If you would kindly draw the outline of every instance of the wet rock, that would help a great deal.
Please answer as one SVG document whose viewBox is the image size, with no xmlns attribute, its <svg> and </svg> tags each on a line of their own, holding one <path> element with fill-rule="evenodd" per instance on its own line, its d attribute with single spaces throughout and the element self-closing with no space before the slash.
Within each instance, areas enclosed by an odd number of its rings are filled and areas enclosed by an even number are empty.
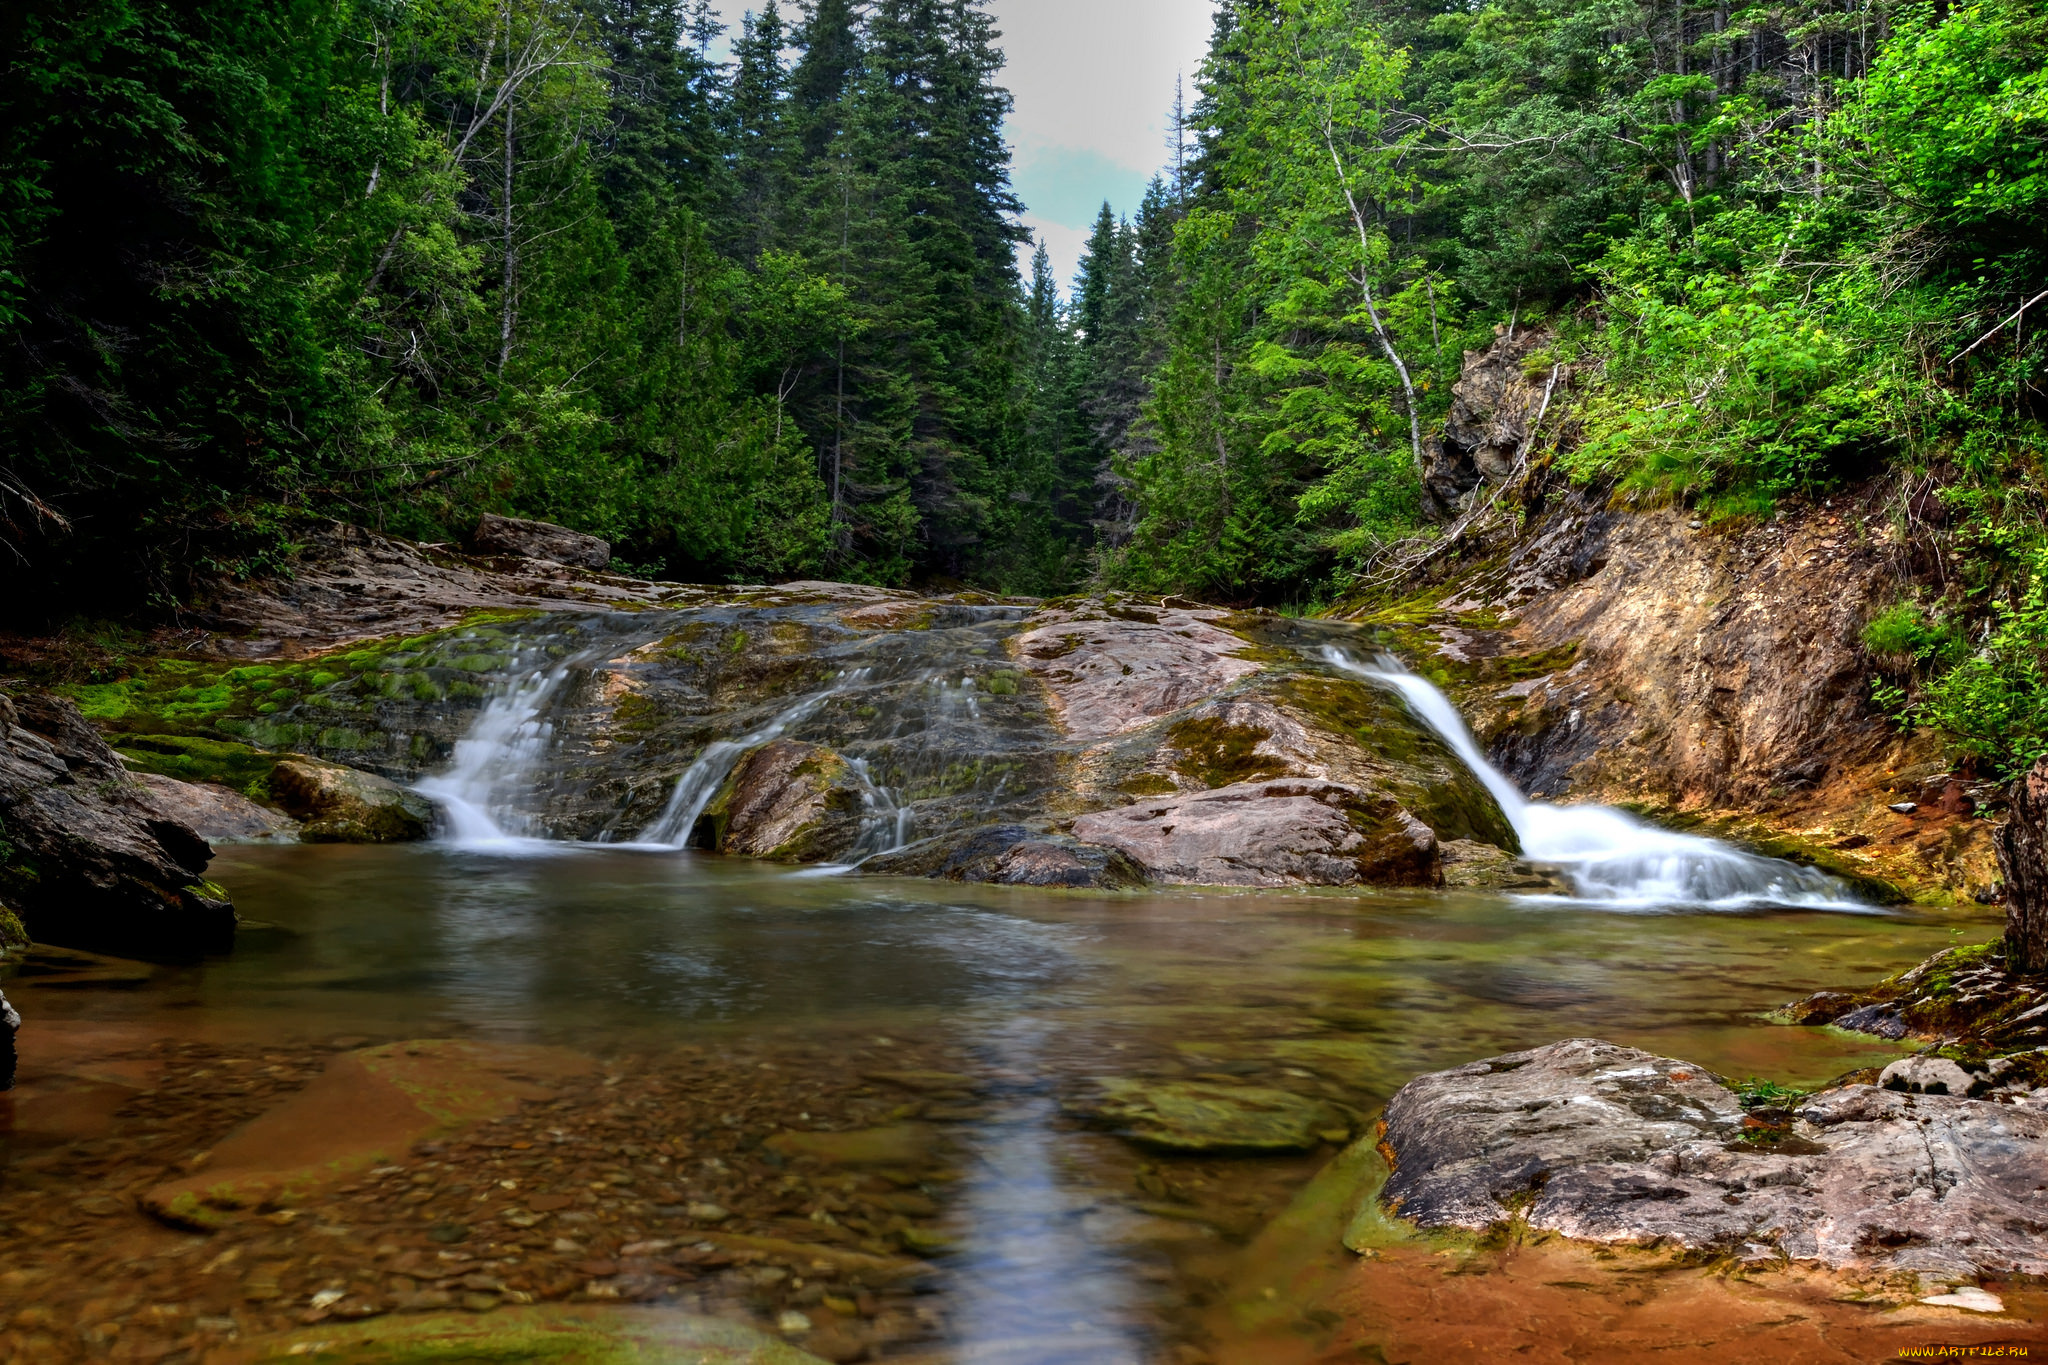
<svg viewBox="0 0 2048 1365">
<path fill-rule="evenodd" d="M 192 828 L 166 815 L 70 701 L 31 693 L 14 698 L 18 721 L 0 739 L 0 815 L 11 850 L 0 870 L 0 897 L 17 910 L 29 933 L 38 941 L 97 950 L 149 955 L 194 953 L 223 947 L 232 939 L 235 916 L 225 893 L 203 880 L 212 849 Z"/>
<path fill-rule="evenodd" d="M 1784 1007 L 1780 1014 L 1791 1023 L 1823 1024 L 1891 1039 L 1914 1037 L 1962 1047 L 1973 1057 L 2036 1049 L 2048 1043 L 2048 982 L 2012 973 L 2008 968 L 2006 939 L 1946 949 L 1862 992 L 1824 991 Z"/>
<path fill-rule="evenodd" d="M 16 1036 L 21 1024 L 20 1016 L 7 1000 L 4 994 L 0 994 L 0 1092 L 12 1088 L 17 1067 Z"/>
<path fill-rule="evenodd" d="M 1144 885 L 1147 879 L 1142 868 L 1119 849 L 1058 836 L 1023 840 L 1010 846 L 991 863 L 985 877 L 977 878 L 999 884 L 1065 888 L 1126 889 Z"/>
<path fill-rule="evenodd" d="M 432 804 L 418 794 L 374 774 L 306 758 L 290 758 L 278 763 L 272 774 L 271 787 L 286 810 L 304 822 L 300 836 L 309 842 L 372 843 L 410 842 L 427 838 L 435 820 Z"/>
<path fill-rule="evenodd" d="M 1166 883 L 1251 886 L 1316 885 L 1435 885 L 1441 880 L 1437 837 L 1429 827 L 1392 801 L 1351 786 L 1314 779 L 1243 783 L 1182 796 L 1145 801 L 1077 818 L 1072 829 L 1077 838 L 1121 850 L 1137 862 L 1151 879 Z"/>
<path fill-rule="evenodd" d="M 786 861 L 826 861 L 844 854 L 856 842 L 861 828 L 862 788 L 842 757 L 823 746 L 791 740 L 777 740 L 748 752 L 706 812 L 713 824 L 715 848 L 729 854 Z"/>
<path fill-rule="evenodd" d="M 1904 1038 L 1910 1031 L 1907 1021 L 1896 1009 L 1884 1004 L 1869 1004 L 1848 1011 L 1831 1020 L 1835 1026 L 1847 1030 L 1892 1040 Z"/>
<path fill-rule="evenodd" d="M 1216 624 L 1227 617 L 1220 611 L 1109 604 L 1050 610 L 1033 618 L 1031 628 L 1016 638 L 1012 647 L 1021 666 L 1045 684 L 1065 732 L 1082 739 L 1104 738 L 1201 701 L 1238 679 L 1257 671 L 1260 664 L 1246 657 L 1249 642 Z"/>
<path fill-rule="evenodd" d="M 1171 1151 L 1306 1151 L 1328 1142 L 1343 1142 L 1350 1134 L 1349 1116 L 1327 1102 L 1272 1088 L 1227 1086 L 1197 1082 L 1157 1082 L 1109 1077 L 1092 1079 L 1085 1090 L 1066 1100 L 1065 1110 L 1140 1144 Z"/>
<path fill-rule="evenodd" d="M 481 553 L 511 555 L 548 561 L 574 567 L 602 570 L 610 564 L 611 546 L 602 539 L 549 523 L 483 513 L 471 541 Z"/>
<path fill-rule="evenodd" d="M 1901 1094 L 1861 1084 L 1821 1093 L 1802 1104 L 1784 1131 L 1747 1125 L 1740 1101 L 1696 1065 L 1596 1040 L 1578 1039 L 1424 1076 L 1404 1087 L 1387 1106 L 1382 1144 L 1393 1166 L 1383 1197 L 1388 1208 L 1424 1227 L 1480 1230 L 1521 1216 L 1531 1228 L 1589 1241 L 1729 1252 L 1755 1245 L 1837 1269 L 1976 1275 L 2048 1271 L 2048 1214 L 2038 1194 L 2048 1163 L 2048 1113 L 1954 1096 Z"/>
<path fill-rule="evenodd" d="M 2007 899 L 2006 957 L 2011 969 L 2019 973 L 2048 977 L 2048 756 L 2044 756 L 2008 791 L 2009 817 L 1996 836 L 1996 851 Z"/>
<path fill-rule="evenodd" d="M 864 871 L 893 875 L 937 877 L 950 880 L 1069 888 L 1130 889 L 1147 884 L 1145 869 L 1121 850 L 1013 823 L 979 827 L 919 842 L 906 849 L 877 856 L 863 864 Z"/>
<path fill-rule="evenodd" d="M 136 773 L 135 780 L 146 789 L 163 816 L 190 827 L 202 837 L 216 843 L 290 842 L 299 839 L 299 823 L 230 789 L 217 784 L 186 782 L 152 773 Z"/>
<path fill-rule="evenodd" d="M 1504 890 L 1540 894 L 1570 894 L 1569 880 L 1555 870 L 1529 862 L 1497 846 L 1470 839 L 1441 841 L 1440 850 L 1444 885 L 1448 888 L 1483 890 Z"/>
</svg>

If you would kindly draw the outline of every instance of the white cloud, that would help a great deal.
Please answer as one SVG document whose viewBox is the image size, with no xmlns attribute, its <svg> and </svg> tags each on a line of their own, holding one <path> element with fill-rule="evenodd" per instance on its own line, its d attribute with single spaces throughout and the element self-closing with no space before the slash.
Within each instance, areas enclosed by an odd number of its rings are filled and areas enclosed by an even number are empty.
<svg viewBox="0 0 2048 1365">
<path fill-rule="evenodd" d="M 1016 99 L 1007 129 L 1013 147 L 1015 184 L 1027 207 L 1024 225 L 1045 236 L 1058 278 L 1070 283 L 1088 228 L 1104 198 L 1121 214 L 1134 213 L 1147 181 L 1167 160 L 1166 129 L 1177 76 L 1186 83 L 1188 98 L 1212 28 L 1213 0 L 989 0 L 1007 63 L 1000 79 Z M 757 0 L 719 0 L 718 9 L 733 28 Z M 784 0 L 785 19 L 794 22 L 799 10 Z M 1031 247 L 1020 251 L 1020 262 L 1027 270 Z"/>
</svg>

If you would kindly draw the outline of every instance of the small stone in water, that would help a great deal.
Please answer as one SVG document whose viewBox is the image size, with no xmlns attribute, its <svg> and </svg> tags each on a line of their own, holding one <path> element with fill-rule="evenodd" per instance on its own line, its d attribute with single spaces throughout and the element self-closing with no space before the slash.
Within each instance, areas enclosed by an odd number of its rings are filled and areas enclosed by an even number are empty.
<svg viewBox="0 0 2048 1365">
<path fill-rule="evenodd" d="M 730 1211 L 715 1203 L 701 1202 L 692 1202 L 685 1207 L 689 1217 L 700 1222 L 715 1223 L 724 1221 L 731 1216 Z"/>
<path fill-rule="evenodd" d="M 811 1331 L 812 1323 L 808 1316 L 801 1312 L 789 1309 L 780 1314 L 777 1321 L 778 1330 L 786 1334 L 796 1334 Z"/>
<path fill-rule="evenodd" d="M 339 1302 L 346 1295 L 343 1289 L 329 1288 L 320 1291 L 311 1296 L 309 1306 L 316 1311 L 328 1308 Z"/>
<path fill-rule="evenodd" d="M 1889 805 L 1888 809 L 1898 814 L 1913 814 L 1917 809 L 1917 802 L 1906 801 Z"/>
<path fill-rule="evenodd" d="M 1923 1297 L 1920 1302 L 1928 1305 L 1951 1307 L 1982 1313 L 2003 1313 L 2004 1309 L 2001 1298 L 1975 1286 L 1964 1286 L 1945 1294 Z"/>
</svg>

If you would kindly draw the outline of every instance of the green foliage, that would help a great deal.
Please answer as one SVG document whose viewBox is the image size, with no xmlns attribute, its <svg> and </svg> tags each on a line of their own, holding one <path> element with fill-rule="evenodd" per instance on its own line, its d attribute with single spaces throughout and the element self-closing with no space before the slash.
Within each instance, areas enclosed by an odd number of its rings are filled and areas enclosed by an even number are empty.
<svg viewBox="0 0 2048 1365">
<path fill-rule="evenodd" d="M 746 19 L 723 68 L 707 56 L 719 28 L 695 0 L 349 0 L 256 5 L 247 0 L 30 0 L 9 14 L 0 104 L 11 133 L 0 158 L 0 538 L 16 568 L 58 589 L 9 602 L 16 614 L 171 604 L 207 576 L 289 570 L 295 531 L 308 517 L 339 517 L 431 539 L 460 538 L 484 508 L 542 517 L 606 536 L 642 570 L 710 580 L 827 574 L 892 581 L 925 574 L 1005 576 L 1011 545 L 1041 543 L 1038 572 L 1066 584 L 1079 564 L 1075 527 L 1019 491 L 1031 462 L 1016 401 L 1023 326 L 991 24 L 969 0 L 886 0 L 863 13 L 827 2 L 793 35 L 772 4 Z"/>
</svg>

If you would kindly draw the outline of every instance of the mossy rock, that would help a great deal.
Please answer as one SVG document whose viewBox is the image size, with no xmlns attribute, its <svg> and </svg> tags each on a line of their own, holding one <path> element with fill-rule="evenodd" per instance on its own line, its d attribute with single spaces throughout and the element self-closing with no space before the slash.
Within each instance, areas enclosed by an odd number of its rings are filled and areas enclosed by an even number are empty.
<svg viewBox="0 0 2048 1365">
<path fill-rule="evenodd" d="M 258 802 L 271 802 L 270 777 L 278 756 L 241 743 L 186 735 L 113 734 L 108 741 L 133 769 L 188 782 L 211 783 L 230 788 Z"/>
<path fill-rule="evenodd" d="M 1350 1138 L 1351 1118 L 1335 1105 L 1282 1090 L 1248 1086 L 1228 1086 L 1196 1082 L 1154 1082 L 1104 1076 L 1091 1081 L 1087 1091 L 1066 1101 L 1067 1112 L 1105 1127 L 1140 1145 L 1175 1152 L 1286 1152 L 1311 1150 L 1327 1142 L 1342 1142 Z"/>
<path fill-rule="evenodd" d="M 31 940 L 18 915 L 4 904 L 0 904 L 0 954 L 28 946 Z"/>
<path fill-rule="evenodd" d="M 822 1365 L 819 1358 L 736 1322 L 656 1310 L 537 1307 L 503 1309 L 485 1314 L 390 1317 L 348 1325 L 328 1323 L 280 1338 L 216 1352 L 207 1357 L 223 1365 L 289 1359 L 320 1365 L 595 1365 Z"/>
</svg>

